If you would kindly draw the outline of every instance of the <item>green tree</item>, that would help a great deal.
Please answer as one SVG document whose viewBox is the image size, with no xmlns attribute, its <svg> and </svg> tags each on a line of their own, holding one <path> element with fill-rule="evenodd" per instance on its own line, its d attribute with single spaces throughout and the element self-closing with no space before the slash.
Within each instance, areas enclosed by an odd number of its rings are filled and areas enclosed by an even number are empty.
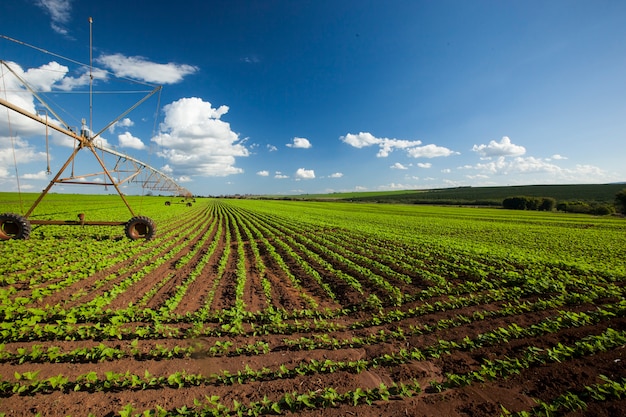
<svg viewBox="0 0 626 417">
<path fill-rule="evenodd" d="M 556 200 L 553 198 L 549 197 L 545 197 L 541 199 L 541 202 L 538 209 L 542 211 L 553 211 L 556 206 Z"/>
<path fill-rule="evenodd" d="M 615 202 L 616 208 L 620 213 L 626 214 L 626 188 L 624 188 L 616 194 L 615 198 Z"/>
</svg>

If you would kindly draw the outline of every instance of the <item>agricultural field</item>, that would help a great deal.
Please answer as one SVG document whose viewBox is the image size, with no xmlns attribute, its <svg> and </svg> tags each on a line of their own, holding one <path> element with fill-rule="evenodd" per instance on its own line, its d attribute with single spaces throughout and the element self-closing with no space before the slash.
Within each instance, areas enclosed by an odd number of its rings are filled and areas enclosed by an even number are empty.
<svg viewBox="0 0 626 417">
<path fill-rule="evenodd" d="M 89 226 L 34 226 L 29 240 L 0 240 L 0 414 L 7 416 L 200 416 L 302 415 L 307 416 L 553 416 L 626 416 L 626 222 L 624 218 L 472 208 L 291 201 L 270 201 L 198 198 L 192 205 L 162 197 L 129 197 L 132 207 L 158 224 L 154 239 L 129 241 L 121 227 Z M 115 220 L 131 218 L 117 197 L 51 195 L 35 216 L 42 219 L 73 219 L 83 210 L 90 220 Z M 15 194 L 0 194 L 0 211 L 21 212 Z"/>
<path fill-rule="evenodd" d="M 437 189 L 383 191 L 301 195 L 288 197 L 292 199 L 357 201 L 375 203 L 433 204 L 442 205 L 463 205 L 500 206 L 505 198 L 517 196 L 549 197 L 554 199 L 559 203 L 574 203 L 603 204 L 612 205 L 615 199 L 615 195 L 626 187 L 625 183 L 614 183 L 612 184 L 584 184 L 550 185 L 501 186 L 485 187 L 461 187 Z M 282 198 L 276 196 L 272 198 Z"/>
</svg>

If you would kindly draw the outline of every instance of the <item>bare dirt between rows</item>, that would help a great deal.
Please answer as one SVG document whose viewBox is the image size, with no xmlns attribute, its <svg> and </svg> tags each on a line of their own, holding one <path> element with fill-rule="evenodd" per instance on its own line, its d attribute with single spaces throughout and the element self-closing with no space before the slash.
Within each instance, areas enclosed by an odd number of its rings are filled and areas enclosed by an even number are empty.
<svg viewBox="0 0 626 417">
<path fill-rule="evenodd" d="M 329 386 L 337 387 L 338 391 L 377 387 L 381 383 L 390 384 L 394 381 L 417 379 L 425 389 L 429 381 L 442 379 L 443 373 L 476 368 L 477 359 L 485 355 L 493 357 L 514 356 L 519 343 L 512 343 L 496 349 L 487 349 L 470 353 L 462 352 L 436 360 L 413 362 L 391 368 L 373 368 L 358 374 L 342 372 L 282 380 L 248 383 L 243 385 L 225 386 L 210 385 L 177 389 L 168 388 L 140 391 L 77 393 L 55 393 L 29 396 L 14 396 L 0 399 L 0 410 L 8 416 L 24 416 L 39 413 L 43 416 L 85 415 L 91 413 L 98 415 L 115 415 L 125 404 L 133 404 L 137 410 L 151 409 L 157 404 L 167 409 L 193 404 L 193 398 L 202 399 L 206 395 L 218 395 L 225 401 L 258 401 L 264 396 L 272 397 L 296 390 L 301 392 L 314 391 Z M 527 409 L 535 405 L 533 398 L 549 400 L 565 387 L 572 390 L 597 382 L 598 375 L 604 375 L 617 379 L 626 376 L 626 350 L 619 349 L 612 351 L 571 361 L 566 364 L 554 363 L 532 368 L 515 377 L 438 393 L 424 391 L 414 397 L 358 406 L 342 405 L 336 408 L 300 412 L 301 415 L 321 416 L 353 415 L 364 416 L 397 415 L 420 416 L 493 416 L 502 413 L 501 405 L 511 411 Z M 204 357 L 189 359 L 138 362 L 131 359 L 102 363 L 72 364 L 0 365 L 0 375 L 36 369 L 43 378 L 61 373 L 71 378 L 93 371 L 102 376 L 107 371 L 142 373 L 147 369 L 154 375 L 166 375 L 180 370 L 207 375 L 228 370 L 233 373 L 245 366 L 255 369 L 285 365 L 289 367 L 311 359 L 358 360 L 381 355 L 394 349 L 389 344 L 356 349 L 297 351 L 285 351 L 277 350 L 261 356 L 214 358 Z M 586 412 L 573 412 L 565 415 L 625 416 L 624 402 L 612 401 L 597 406 L 591 405 Z M 589 329 L 575 329 L 567 332 L 566 338 L 574 340 L 588 335 Z M 534 345 L 550 347 L 556 339 L 552 336 L 533 341 Z M 492 326 L 485 323 L 474 328 L 477 333 Z M 626 321 L 611 323 L 613 327 L 626 328 Z"/>
</svg>

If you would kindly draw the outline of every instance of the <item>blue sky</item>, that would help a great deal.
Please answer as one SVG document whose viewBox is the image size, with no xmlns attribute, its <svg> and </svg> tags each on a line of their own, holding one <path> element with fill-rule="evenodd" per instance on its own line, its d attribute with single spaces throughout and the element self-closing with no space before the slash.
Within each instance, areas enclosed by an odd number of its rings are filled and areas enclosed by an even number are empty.
<svg viewBox="0 0 626 417">
<path fill-rule="evenodd" d="M 134 103 L 149 86 L 130 83 L 128 78 L 164 88 L 100 136 L 104 144 L 162 170 L 196 195 L 243 194 L 289 194 L 502 185 L 626 182 L 626 1 L 407 1 L 399 0 L 377 1 L 122 1 L 16 0 L 1 3 L 0 58 L 10 64 L 77 126 L 90 115 L 85 68 L 75 64 L 89 62 L 89 17 L 93 18 L 94 89 L 92 131 L 97 132 Z M 48 183 L 44 129 L 0 110 L 0 191 L 16 190 L 18 172 L 20 189 L 38 191 Z M 52 134 L 50 148 L 51 170 L 56 173 L 71 151 L 71 141 Z M 0 97 L 17 100 L 26 108 L 35 110 L 35 100 L 13 85 L 5 70 L 0 87 Z M 60 192 L 101 192 L 93 187 L 62 185 Z M 96 168 L 79 153 L 76 163 L 87 172 Z M 54 53 L 48 54 L 9 40 L 6 36 Z"/>
</svg>

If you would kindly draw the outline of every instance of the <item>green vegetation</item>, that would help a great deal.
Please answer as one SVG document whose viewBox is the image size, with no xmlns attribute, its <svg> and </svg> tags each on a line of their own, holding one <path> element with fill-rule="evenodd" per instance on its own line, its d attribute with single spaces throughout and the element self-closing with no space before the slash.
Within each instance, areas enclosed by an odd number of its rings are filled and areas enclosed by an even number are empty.
<svg viewBox="0 0 626 417">
<path fill-rule="evenodd" d="M 83 413 L 156 416 L 199 415 L 224 416 L 282 414 L 346 407 L 367 415 L 406 401 L 401 410 L 427 401 L 408 402 L 412 396 L 435 396 L 434 403 L 458 396 L 454 391 L 470 385 L 488 390 L 508 380 L 527 386 L 518 402 L 491 404 L 503 415 L 549 415 L 584 409 L 625 398 L 626 376 L 618 365 L 626 339 L 626 254 L 624 218 L 613 216 L 599 217 L 550 211 L 336 202 L 235 199 L 200 199 L 190 207 L 183 203 L 165 205 L 166 197 L 130 197 L 132 206 L 159 223 L 159 234 L 151 241 L 125 239 L 122 227 L 36 226 L 29 240 L 0 241 L 0 392 L 4 406 L 17 409 L 34 399 L 45 405 L 51 396 L 73 404 L 86 393 L 104 396 L 108 402 Z M 77 211 L 99 220 L 130 217 L 116 196 L 80 196 L 52 195 L 36 216 L 53 219 L 74 218 Z M 15 194 L 0 194 L 3 210 L 20 211 Z M 552 390 L 545 393 L 534 383 L 548 369 Z"/>
<path fill-rule="evenodd" d="M 626 214 L 626 188 L 621 190 L 615 195 L 616 204 L 618 211 L 622 213 L 622 214 Z"/>
<path fill-rule="evenodd" d="M 532 197 L 522 196 L 520 197 L 513 197 L 505 198 L 502 203 L 503 208 L 507 209 L 524 210 L 528 210 L 551 211 L 555 208 L 556 204 L 556 200 L 553 198 L 546 198 Z"/>
<path fill-rule="evenodd" d="M 580 184 L 578 185 L 541 185 L 519 186 L 479 187 L 463 187 L 440 189 L 391 191 L 379 192 L 363 192 L 303 195 L 285 197 L 275 196 L 269 198 L 286 199 L 340 201 L 413 204 L 458 205 L 493 206 L 501 206 L 504 199 L 516 196 L 523 196 L 543 198 L 553 198 L 559 203 L 567 203 L 571 204 L 582 203 L 593 205 L 613 205 L 617 193 L 624 188 L 624 184 Z"/>
</svg>

